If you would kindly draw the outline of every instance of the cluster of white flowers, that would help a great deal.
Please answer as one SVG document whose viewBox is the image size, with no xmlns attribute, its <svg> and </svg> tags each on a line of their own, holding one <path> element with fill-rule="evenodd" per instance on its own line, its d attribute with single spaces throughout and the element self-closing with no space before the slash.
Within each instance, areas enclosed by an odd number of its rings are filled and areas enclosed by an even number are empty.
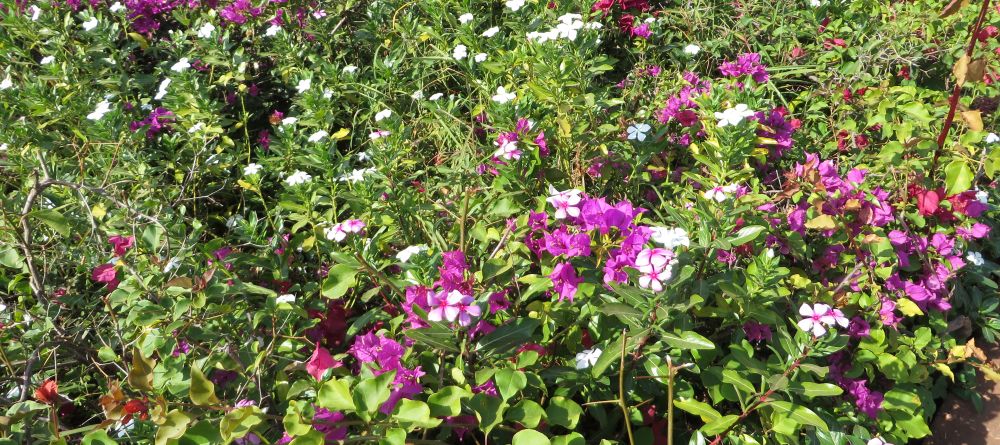
<svg viewBox="0 0 1000 445">
<path fill-rule="evenodd" d="M 749 109 L 747 105 L 742 103 L 727 109 L 722 112 L 715 112 L 714 115 L 718 121 L 718 127 L 722 127 L 734 125 L 737 125 L 747 118 L 754 115 L 754 111 Z"/>
<path fill-rule="evenodd" d="M 578 34 L 581 29 L 598 29 L 603 26 L 597 22 L 583 23 L 581 14 L 567 13 L 558 18 L 559 24 L 555 27 L 545 32 L 532 31 L 527 34 L 527 40 L 535 41 L 542 43 L 563 38 L 573 41 L 577 38 Z"/>
<path fill-rule="evenodd" d="M 97 106 L 93 112 L 87 115 L 87 119 L 90 120 L 97 121 L 103 118 L 105 114 L 111 110 L 110 103 L 106 100 L 102 100 Z"/>
<path fill-rule="evenodd" d="M 345 182 L 354 183 L 359 182 L 364 180 L 365 176 L 376 171 L 376 168 L 366 168 L 364 169 L 355 169 L 349 174 L 338 177 L 337 180 L 341 182 Z"/>
<path fill-rule="evenodd" d="M 690 247 L 690 240 L 687 232 L 681 228 L 674 228 L 656 227 L 650 227 L 651 231 L 651 237 L 652 241 L 663 246 L 664 248 L 671 249 L 681 246 Z"/>
<path fill-rule="evenodd" d="M 288 186 L 297 186 L 311 181 L 312 177 L 308 173 L 298 170 L 295 171 L 284 180 Z"/>
</svg>

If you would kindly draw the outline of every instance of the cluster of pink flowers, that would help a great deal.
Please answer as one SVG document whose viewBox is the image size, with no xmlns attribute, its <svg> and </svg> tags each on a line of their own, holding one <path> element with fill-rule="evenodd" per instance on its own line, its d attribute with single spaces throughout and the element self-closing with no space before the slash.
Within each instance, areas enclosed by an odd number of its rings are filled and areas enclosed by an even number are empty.
<svg viewBox="0 0 1000 445">
<path fill-rule="evenodd" d="M 737 60 L 724 62 L 719 68 L 720 72 L 727 77 L 740 77 L 748 74 L 756 83 L 766 83 L 769 79 L 769 74 L 765 66 L 761 62 L 761 56 L 757 53 L 745 53 L 738 56 Z"/>
<path fill-rule="evenodd" d="M 134 121 L 130 123 L 130 130 L 135 132 L 144 127 L 147 127 L 146 134 L 147 138 L 152 138 L 162 132 L 171 130 L 169 125 L 173 123 L 172 112 L 162 107 L 158 107 L 150 111 L 147 117 L 139 121 Z"/>
<path fill-rule="evenodd" d="M 116 265 L 120 257 L 126 254 L 129 249 L 134 246 L 135 240 L 133 236 L 128 236 L 114 235 L 109 237 L 108 241 L 112 246 L 113 251 L 116 256 L 111 262 L 101 264 L 97 266 L 92 270 L 91 279 L 96 282 L 104 283 L 107 290 L 112 291 L 116 289 L 120 283 L 118 277 Z"/>
<path fill-rule="evenodd" d="M 522 148 L 524 144 L 532 143 L 539 151 L 539 156 L 544 157 L 549 155 L 549 149 L 544 131 L 539 131 L 532 140 L 528 134 L 532 129 L 534 123 L 523 117 L 517 120 L 514 131 L 499 131 L 494 144 L 497 148 L 493 154 L 491 162 L 496 165 L 506 165 L 510 161 L 519 160 L 524 152 Z M 483 165 L 478 168 L 480 174 L 489 171 L 494 174 L 498 173 L 491 167 Z M 477 121 L 485 121 L 485 116 L 477 116 Z"/>
<path fill-rule="evenodd" d="M 346 239 L 347 235 L 351 233 L 357 234 L 362 232 L 366 225 L 363 221 L 355 219 L 349 219 L 325 229 L 325 234 L 327 238 L 333 241 L 340 242 Z"/>
</svg>

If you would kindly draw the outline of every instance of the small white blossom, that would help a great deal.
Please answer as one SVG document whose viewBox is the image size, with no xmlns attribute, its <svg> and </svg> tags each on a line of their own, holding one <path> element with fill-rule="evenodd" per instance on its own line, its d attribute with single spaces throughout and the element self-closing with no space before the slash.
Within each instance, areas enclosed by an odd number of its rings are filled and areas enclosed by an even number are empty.
<svg viewBox="0 0 1000 445">
<path fill-rule="evenodd" d="M 299 94 L 303 93 L 307 91 L 311 88 L 311 79 L 306 78 L 308 79 L 303 79 L 299 81 L 296 87 L 296 88 Z"/>
<path fill-rule="evenodd" d="M 170 78 L 166 78 L 159 85 L 157 93 L 154 97 L 155 100 L 160 100 L 164 98 L 167 93 L 167 89 L 172 81 Z"/>
<path fill-rule="evenodd" d="M 191 65 L 188 58 L 181 58 L 178 62 L 172 65 L 170 69 L 175 72 L 182 72 L 186 70 L 191 67 Z"/>
<path fill-rule="evenodd" d="M 343 68 L 343 72 L 350 74 L 352 74 L 356 72 L 358 68 L 358 67 L 353 65 L 349 65 Z"/>
<path fill-rule="evenodd" d="M 496 90 L 496 94 L 492 96 L 492 100 L 497 103 L 504 104 L 513 100 L 516 98 L 516 94 L 512 92 L 507 92 L 504 86 L 499 86 Z"/>
<path fill-rule="evenodd" d="M 87 119 L 90 120 L 97 121 L 103 118 L 105 114 L 111 110 L 109 101 L 104 100 L 99 103 L 93 112 L 87 115 Z"/>
<path fill-rule="evenodd" d="M 396 254 L 396 258 L 402 263 L 407 263 L 412 256 L 429 249 L 426 245 L 413 245 L 407 247 Z"/>
<path fill-rule="evenodd" d="M 443 93 L 434 93 L 436 94 L 432 94 L 428 99 L 430 101 L 436 101 L 443 97 Z"/>
<path fill-rule="evenodd" d="M 894 445 L 892 444 L 884 441 L 883 439 L 879 438 L 871 438 L 867 443 L 867 445 Z"/>
<path fill-rule="evenodd" d="M 499 31 L 499 27 L 493 27 L 489 28 L 485 31 L 482 34 L 483 37 L 490 38 L 497 34 Z"/>
<path fill-rule="evenodd" d="M 416 90 L 410 95 L 411 99 L 416 100 L 420 100 L 424 98 L 424 94 L 422 90 Z"/>
<path fill-rule="evenodd" d="M 820 0 L 810 0 L 810 6 L 815 7 L 813 8 L 821 6 L 821 4 Z"/>
<path fill-rule="evenodd" d="M 821 337 L 826 333 L 828 327 L 836 328 L 837 324 L 845 328 L 849 326 L 849 321 L 844 315 L 841 310 L 833 308 L 826 304 L 816 303 L 810 307 L 808 304 L 803 303 L 799 310 L 800 315 L 805 317 L 797 323 L 801 330 L 811 333 L 816 337 Z"/>
<path fill-rule="evenodd" d="M 466 46 L 462 44 L 458 44 L 453 50 L 452 54 L 455 60 L 460 60 L 464 59 L 468 55 Z"/>
<path fill-rule="evenodd" d="M 479 53 L 474 56 L 474 60 L 476 63 L 480 63 L 486 60 L 488 56 L 486 53 Z"/>
<path fill-rule="evenodd" d="M 91 17 L 90 19 L 85 22 L 81 25 L 84 30 L 86 31 L 90 31 L 97 27 L 99 23 L 96 17 Z"/>
<path fill-rule="evenodd" d="M 55 60 L 54 56 L 46 56 L 41 59 L 40 62 L 41 65 L 46 65 L 51 63 Z"/>
<path fill-rule="evenodd" d="M 243 172 L 245 176 L 257 175 L 262 169 L 262 165 L 255 163 L 251 163 L 244 167 Z"/>
<path fill-rule="evenodd" d="M 7 74 L 5 78 L 1 81 L 0 82 L 0 91 L 6 90 L 12 88 L 13 84 L 11 78 L 9 74 Z"/>
<path fill-rule="evenodd" d="M 984 263 L 984 258 L 980 252 L 975 252 L 971 251 L 967 253 L 966 258 L 970 263 L 976 266 L 982 266 Z"/>
<path fill-rule="evenodd" d="M 736 125 L 740 123 L 746 118 L 754 115 L 754 111 L 749 109 L 747 105 L 741 103 L 731 108 L 727 109 L 722 112 L 715 112 L 714 114 L 718 122 L 717 126 L 722 127 Z"/>
<path fill-rule="evenodd" d="M 328 136 L 328 132 L 324 130 L 320 130 L 316 132 L 309 136 L 308 141 L 311 142 L 317 142 Z"/>
<path fill-rule="evenodd" d="M 31 20 L 33 21 L 37 21 L 40 17 L 42 10 L 36 5 L 30 5 L 29 9 L 31 13 Z"/>
<path fill-rule="evenodd" d="M 650 227 L 652 233 L 651 238 L 654 242 L 663 246 L 664 248 L 671 249 L 681 246 L 690 247 L 690 240 L 687 233 L 684 229 L 680 228 Z"/>
<path fill-rule="evenodd" d="M 110 12 L 115 13 L 119 12 L 126 9 L 124 5 L 123 5 L 119 2 L 116 1 L 109 9 Z"/>
<path fill-rule="evenodd" d="M 311 181 L 312 177 L 308 173 L 298 170 L 297 170 L 284 180 L 288 186 L 295 186 L 303 184 Z"/>
<path fill-rule="evenodd" d="M 297 297 L 293 294 L 285 294 L 281 295 L 276 298 L 276 302 L 277 304 L 286 303 L 290 304 L 295 302 L 296 298 Z"/>
<path fill-rule="evenodd" d="M 647 137 L 646 133 L 651 129 L 651 126 L 645 123 L 638 123 L 633 125 L 632 125 L 627 128 L 627 138 L 630 140 L 636 140 L 640 142 L 644 141 Z"/>
<path fill-rule="evenodd" d="M 983 190 L 977 190 L 975 196 L 978 201 L 983 204 L 988 204 L 988 199 L 989 197 L 987 192 Z"/>
<path fill-rule="evenodd" d="M 210 38 L 212 34 L 216 29 L 213 24 L 209 23 L 205 23 L 198 29 L 197 36 L 200 38 Z"/>
<path fill-rule="evenodd" d="M 518 11 L 525 4 L 525 0 L 506 0 L 505 5 L 513 11 Z"/>
<path fill-rule="evenodd" d="M 384 109 L 375 114 L 374 119 L 377 122 L 381 121 L 391 116 L 392 115 L 392 111 L 388 109 Z"/>
<path fill-rule="evenodd" d="M 391 135 L 391 132 L 386 130 L 377 130 L 369 134 L 369 136 L 370 140 L 374 140 L 379 139 L 383 137 Z"/>
<path fill-rule="evenodd" d="M 729 198 L 729 194 L 736 192 L 738 190 L 738 186 L 734 184 L 723 186 L 717 186 L 705 191 L 703 194 L 704 198 L 711 200 L 714 200 L 721 203 Z"/>
<path fill-rule="evenodd" d="M 326 89 L 325 89 L 323 93 L 323 97 L 324 99 L 328 99 L 332 98 L 333 92 L 332 90 Z"/>
<path fill-rule="evenodd" d="M 474 16 L 470 13 L 466 13 L 459 16 L 458 19 L 461 24 L 465 24 L 471 22 L 474 18 Z"/>
<path fill-rule="evenodd" d="M 288 117 L 283 119 L 282 118 L 281 124 L 282 126 L 293 125 L 299 120 L 295 117 Z"/>
<path fill-rule="evenodd" d="M 196 133 L 204 128 L 204 124 L 202 122 L 198 122 L 189 129 L 188 132 L 190 134 Z"/>
<path fill-rule="evenodd" d="M 999 142 L 1000 142 L 1000 136 L 992 132 L 987 134 L 985 138 L 985 142 L 988 144 L 993 144 Z"/>
<path fill-rule="evenodd" d="M 272 37 L 276 35 L 280 32 L 282 28 L 280 26 L 276 25 L 272 25 L 267 28 L 265 32 L 265 36 Z"/>
<path fill-rule="evenodd" d="M 370 155 L 365 151 L 361 151 L 356 154 L 357 157 L 359 161 L 363 162 L 368 160 L 371 159 Z"/>
<path fill-rule="evenodd" d="M 589 349 L 576 354 L 575 359 L 575 368 L 579 370 L 590 368 L 596 364 L 602 353 L 601 349 L 597 348 Z"/>
<path fill-rule="evenodd" d="M 341 182 L 346 182 L 353 183 L 360 182 L 364 180 L 365 176 L 376 171 L 374 168 L 368 168 L 364 169 L 354 169 L 350 174 L 337 178 Z"/>
<path fill-rule="evenodd" d="M 699 46 L 695 44 L 690 44 L 686 46 L 685 46 L 683 50 L 684 53 L 690 55 L 697 55 L 700 51 L 701 50 L 700 46 Z"/>
</svg>

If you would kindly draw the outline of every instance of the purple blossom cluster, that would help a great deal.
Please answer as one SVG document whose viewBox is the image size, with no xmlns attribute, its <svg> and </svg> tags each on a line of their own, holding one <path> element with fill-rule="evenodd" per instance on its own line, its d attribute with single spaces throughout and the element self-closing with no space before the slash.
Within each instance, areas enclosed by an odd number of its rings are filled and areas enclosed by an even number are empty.
<svg viewBox="0 0 1000 445">
<path fill-rule="evenodd" d="M 385 414 L 390 414 L 401 399 L 410 398 L 420 393 L 423 389 L 418 379 L 425 374 L 419 366 L 411 369 L 404 366 L 401 359 L 407 351 L 401 344 L 380 334 L 370 333 L 358 336 L 348 351 L 357 361 L 360 366 L 368 366 L 375 376 L 390 372 L 395 372 L 392 389 L 389 399 L 380 407 L 380 411 Z"/>
<path fill-rule="evenodd" d="M 131 22 L 132 30 L 138 33 L 148 35 L 153 33 L 159 29 L 163 20 L 168 17 L 174 9 L 184 4 L 185 0 L 125 0 L 124 5 L 127 10 L 127 15 Z"/>
<path fill-rule="evenodd" d="M 876 418 L 881 409 L 884 398 L 884 393 L 870 389 L 868 380 L 861 378 L 851 378 L 846 376 L 852 366 L 852 357 L 847 351 L 839 351 L 829 357 L 830 364 L 828 378 L 843 389 L 854 402 L 859 410 L 872 419 Z"/>
<path fill-rule="evenodd" d="M 761 62 L 761 56 L 757 53 L 745 53 L 738 56 L 736 61 L 728 61 L 720 65 L 719 69 L 722 74 L 728 77 L 740 77 L 748 74 L 756 83 L 766 83 L 769 79 L 769 74 L 765 66 Z"/>
<path fill-rule="evenodd" d="M 771 158 L 776 159 L 780 158 L 792 147 L 793 143 L 792 136 L 797 127 L 796 122 L 791 120 L 786 119 L 788 112 L 783 108 L 778 108 L 767 112 L 759 111 L 754 115 L 758 123 L 757 136 L 761 138 L 766 138 L 775 141 L 761 146 L 768 149 Z"/>
<path fill-rule="evenodd" d="M 263 12 L 263 7 L 253 7 L 249 0 L 236 0 L 231 3 L 219 11 L 219 16 L 227 23 L 242 25 L 247 21 L 248 17 L 257 17 Z"/>
<path fill-rule="evenodd" d="M 147 138 L 152 138 L 162 132 L 170 130 L 170 126 L 173 122 L 173 113 L 162 107 L 157 107 L 151 111 L 147 117 L 139 121 L 134 121 L 130 123 L 130 130 L 135 132 L 144 127 L 147 127 L 146 134 Z"/>
<path fill-rule="evenodd" d="M 711 87 L 710 81 L 701 79 L 695 74 L 691 72 L 687 72 L 682 76 L 687 83 L 677 94 L 669 98 L 664 108 L 660 110 L 658 117 L 659 122 L 665 124 L 673 120 L 679 122 L 682 126 L 689 127 L 698 122 L 698 116 L 696 111 L 698 106 L 694 99 L 703 94 L 707 93 Z"/>
</svg>

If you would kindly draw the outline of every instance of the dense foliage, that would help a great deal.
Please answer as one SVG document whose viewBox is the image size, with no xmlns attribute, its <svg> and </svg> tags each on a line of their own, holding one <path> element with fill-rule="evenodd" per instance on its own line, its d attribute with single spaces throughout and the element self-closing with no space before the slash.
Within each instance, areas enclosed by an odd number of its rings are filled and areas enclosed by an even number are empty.
<svg viewBox="0 0 1000 445">
<path fill-rule="evenodd" d="M 938 400 L 952 392 L 977 402 L 976 375 L 1000 378 L 977 345 L 999 340 L 998 141 L 996 122 L 1000 11 L 988 4 L 903 2 L 792 0 L 411 1 L 395 0 L 18 0 L 0 5 L 0 356 L 0 443 L 311 444 L 333 443 L 698 444 L 898 445 L 927 436 Z"/>
</svg>

